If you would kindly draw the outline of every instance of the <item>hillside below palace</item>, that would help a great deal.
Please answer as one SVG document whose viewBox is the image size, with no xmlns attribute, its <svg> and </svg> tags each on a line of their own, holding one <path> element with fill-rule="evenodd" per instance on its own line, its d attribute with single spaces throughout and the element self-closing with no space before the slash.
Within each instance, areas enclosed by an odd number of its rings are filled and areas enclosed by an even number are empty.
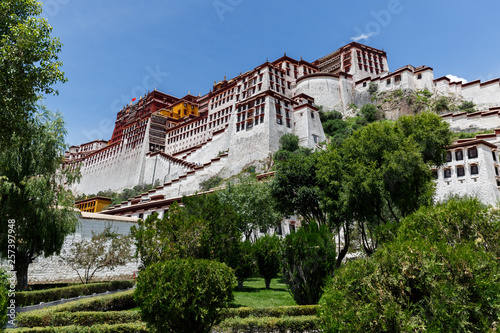
<svg viewBox="0 0 500 333">
<path fill-rule="evenodd" d="M 66 154 L 66 167 L 74 168 L 80 165 L 81 181 L 70 188 L 76 194 L 95 194 L 101 190 L 119 191 L 141 184 L 160 183 L 155 189 L 114 207 L 109 211 L 120 215 L 139 216 L 141 203 L 149 203 L 192 194 L 200 190 L 200 183 L 214 176 L 226 178 L 236 175 L 249 166 L 255 167 L 258 172 L 265 172 L 274 152 L 278 150 L 280 137 L 291 132 L 299 137 L 301 146 L 313 149 L 326 140 L 320 120 L 319 109 L 340 111 L 346 116 L 351 115 L 351 106 L 370 103 L 369 87 L 375 83 L 380 91 L 411 90 L 415 91 L 425 89 L 437 95 L 452 96 L 475 103 L 478 112 L 474 114 L 456 114 L 443 117 L 455 129 L 466 129 L 483 121 L 479 127 L 483 129 L 499 126 L 500 79 L 485 82 L 475 81 L 469 83 L 455 82 L 446 77 L 434 79 L 433 68 L 425 66 L 416 67 L 409 65 L 390 72 L 386 52 L 354 42 L 314 61 L 296 60 L 286 55 L 271 62 L 267 61 L 251 70 L 232 78 L 216 82 L 205 96 L 188 95 L 180 98 L 155 90 L 127 106 L 118 112 L 112 137 L 109 141 L 98 140 L 71 147 Z M 161 208 L 159 204 L 150 206 L 152 210 Z M 491 150 L 491 144 L 484 146 Z"/>
</svg>

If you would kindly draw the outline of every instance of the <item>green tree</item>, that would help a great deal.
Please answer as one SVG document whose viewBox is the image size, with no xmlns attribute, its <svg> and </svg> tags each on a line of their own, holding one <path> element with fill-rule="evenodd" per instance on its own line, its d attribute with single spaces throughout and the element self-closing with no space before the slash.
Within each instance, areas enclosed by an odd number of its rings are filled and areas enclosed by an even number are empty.
<svg viewBox="0 0 500 333">
<path fill-rule="evenodd" d="M 114 270 L 116 267 L 126 265 L 132 257 L 131 248 L 131 241 L 130 236 L 118 234 L 115 228 L 114 231 L 109 223 L 101 233 L 97 233 L 93 231 L 91 239 L 82 238 L 80 241 L 73 243 L 72 247 L 67 251 L 63 251 L 62 256 L 62 261 L 68 263 L 77 274 L 81 282 L 86 284 L 93 278 L 96 272 L 106 269 Z"/>
<path fill-rule="evenodd" d="M 317 304 L 323 292 L 323 288 L 327 278 L 332 276 L 335 268 L 335 262 L 336 256 L 334 239 L 327 226 L 318 227 L 317 223 L 311 223 L 300 228 L 297 232 L 287 235 L 283 241 L 282 246 L 282 262 L 283 276 L 295 301 L 300 305 Z"/>
<path fill-rule="evenodd" d="M 445 97 L 439 97 L 441 98 L 437 99 L 434 105 L 434 108 L 436 112 L 450 111 L 449 110 L 449 103 L 447 98 Z"/>
<path fill-rule="evenodd" d="M 271 279 L 276 278 L 278 275 L 280 268 L 280 261 L 281 257 L 280 250 L 280 238 L 275 235 L 271 236 L 267 234 L 257 239 L 254 245 L 255 256 L 257 263 L 259 273 L 265 280 L 266 289 L 270 288 Z"/>
<path fill-rule="evenodd" d="M 28 121 L 37 111 L 37 104 L 44 94 L 54 94 L 58 92 L 51 87 L 54 83 L 66 81 L 60 69 L 62 64 L 58 59 L 58 54 L 61 49 L 61 44 L 58 39 L 51 37 L 52 28 L 45 19 L 39 17 L 42 12 L 41 3 L 34 0 L 3 0 L 0 4 L 0 52 L 1 56 L 0 65 L 0 123 L 0 147 L 7 148 L 12 144 L 12 133 L 22 134 L 31 130 Z"/>
<path fill-rule="evenodd" d="M 231 205 L 222 201 L 217 194 L 207 194 L 187 197 L 182 199 L 187 216 L 194 219 L 201 219 L 203 222 L 203 232 L 200 231 L 200 246 L 196 258 L 214 260 L 225 263 L 229 266 L 235 269 L 240 263 L 240 256 L 239 245 L 242 235 L 239 229 L 241 217 Z"/>
<path fill-rule="evenodd" d="M 341 120 L 343 117 L 342 113 L 338 111 L 335 110 L 331 111 L 323 111 L 323 107 L 319 107 L 319 111 L 320 119 L 322 123 L 326 122 L 330 120 Z"/>
<path fill-rule="evenodd" d="M 68 193 L 63 189 L 62 184 L 64 178 L 70 182 L 74 179 L 66 170 L 58 171 L 63 161 L 63 153 L 65 148 L 64 139 L 65 132 L 64 123 L 60 115 L 44 111 L 31 118 L 28 123 L 31 130 L 22 135 L 12 134 L 9 147 L 0 149 L 0 215 L 5 219 L 14 220 L 15 250 L 8 247 L 7 223 L 0 224 L 0 244 L 3 257 L 7 257 L 9 249 L 15 252 L 15 269 L 18 283 L 17 288 L 23 291 L 27 286 L 28 267 L 38 255 L 47 257 L 59 253 L 67 235 L 74 232 L 78 222 L 71 201 L 67 199 Z"/>
<path fill-rule="evenodd" d="M 145 220 L 140 219 L 135 226 L 131 226 L 131 235 L 135 238 L 135 242 L 137 254 L 141 261 L 143 268 L 147 267 L 151 264 L 179 258 L 198 257 L 201 250 L 201 242 L 206 226 L 203 220 L 187 214 L 184 209 L 174 202 L 165 213 L 163 218 L 159 218 L 157 213 L 150 214 Z"/>
<path fill-rule="evenodd" d="M 238 184 L 228 183 L 225 189 L 216 192 L 222 203 L 231 206 L 239 217 L 238 222 L 239 229 L 246 239 L 254 241 L 256 237 L 255 231 L 260 230 L 267 230 L 270 228 L 276 227 L 281 217 L 274 208 L 274 201 L 271 195 L 271 191 L 269 183 L 265 182 L 258 182 L 255 178 L 251 177 L 241 177 Z"/>
<path fill-rule="evenodd" d="M 370 95 L 374 95 L 378 90 L 378 84 L 374 83 L 375 82 L 370 82 L 368 91 Z"/>
<path fill-rule="evenodd" d="M 379 109 L 378 109 L 376 105 L 370 104 L 364 104 L 360 111 L 360 114 L 370 123 L 383 118 L 383 116 Z"/>
<path fill-rule="evenodd" d="M 279 139 L 281 149 L 285 150 L 286 151 L 293 152 L 299 149 L 299 137 L 293 134 L 285 134 Z"/>
<path fill-rule="evenodd" d="M 297 214 L 304 218 L 306 223 L 310 223 L 316 221 L 321 224 L 326 223 L 326 217 L 320 201 L 320 194 L 316 172 L 316 164 L 317 154 L 299 150 L 289 155 L 287 159 L 276 162 L 276 172 L 271 184 L 271 193 L 275 201 L 277 210 L 282 214 L 286 216 Z"/>
<path fill-rule="evenodd" d="M 471 101 L 463 101 L 461 105 L 458 107 L 460 111 L 470 113 L 476 112 L 475 106 L 477 106 Z"/>
<path fill-rule="evenodd" d="M 189 333 L 209 333 L 212 327 L 221 321 L 221 312 L 228 307 L 233 299 L 233 286 L 236 281 L 232 270 L 224 264 L 208 260 L 190 259 L 178 259 L 152 265 L 139 275 L 134 297 L 140 308 L 142 319 L 147 322 L 154 332 Z"/>
<path fill-rule="evenodd" d="M 256 270 L 255 255 L 253 248 L 253 244 L 248 240 L 246 240 L 239 243 L 238 260 L 234 266 L 235 274 L 238 284 L 238 289 L 242 290 L 244 281 L 252 276 Z"/>
<path fill-rule="evenodd" d="M 396 123 L 386 122 L 373 123 L 357 131 L 343 142 L 342 147 L 329 147 L 327 151 L 320 156 L 317 172 L 323 207 L 328 214 L 329 222 L 337 229 L 341 226 L 344 230 L 344 253 L 346 244 L 351 243 L 347 238 L 355 220 L 361 238 L 361 242 L 366 253 L 371 254 L 379 244 L 379 241 L 393 237 L 396 228 L 402 217 L 409 215 L 423 205 L 430 204 L 435 189 L 429 167 L 442 164 L 446 146 L 450 143 L 451 137 L 448 126 L 441 121 L 438 116 L 430 114 L 422 114 L 417 116 L 401 117 Z"/>
</svg>

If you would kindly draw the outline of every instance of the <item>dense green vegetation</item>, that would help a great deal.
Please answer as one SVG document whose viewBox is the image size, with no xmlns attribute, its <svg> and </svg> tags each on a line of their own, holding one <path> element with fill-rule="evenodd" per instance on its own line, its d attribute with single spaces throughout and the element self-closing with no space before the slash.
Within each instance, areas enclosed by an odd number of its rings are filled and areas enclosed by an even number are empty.
<svg viewBox="0 0 500 333">
<path fill-rule="evenodd" d="M 212 327 L 222 320 L 222 309 L 227 308 L 233 299 L 232 289 L 236 281 L 233 271 L 224 264 L 213 261 L 196 259 L 177 259 L 151 265 L 140 273 L 134 297 L 141 309 L 141 316 L 155 332 L 190 333 L 194 332 L 209 333 Z"/>
<path fill-rule="evenodd" d="M 430 166 L 440 166 L 444 161 L 445 149 L 451 142 L 452 134 L 445 123 L 436 115 L 427 113 L 416 116 L 400 117 L 397 122 L 380 121 L 369 124 L 359 129 L 339 143 L 334 143 L 322 151 L 313 152 L 303 149 L 292 151 L 280 150 L 281 159 L 276 159 L 276 174 L 271 183 L 271 192 L 276 202 L 276 209 L 284 215 L 299 214 L 306 224 L 315 223 L 326 224 L 339 235 L 343 235 L 342 245 L 337 254 L 337 268 L 352 246 L 361 247 L 366 254 L 371 255 L 383 241 L 389 239 L 402 218 L 410 214 L 423 205 L 427 205 L 431 202 L 434 191 L 434 182 L 430 170 Z"/>
<path fill-rule="evenodd" d="M 493 331 L 500 318 L 500 269 L 499 262 L 500 216 L 497 211 L 483 205 L 476 199 L 451 198 L 448 202 L 432 206 L 425 206 L 403 219 L 393 240 L 380 247 L 371 257 L 350 262 L 338 271 L 325 290 L 320 312 L 325 332 L 410 332 L 421 331 L 444 332 L 482 332 Z"/>
</svg>

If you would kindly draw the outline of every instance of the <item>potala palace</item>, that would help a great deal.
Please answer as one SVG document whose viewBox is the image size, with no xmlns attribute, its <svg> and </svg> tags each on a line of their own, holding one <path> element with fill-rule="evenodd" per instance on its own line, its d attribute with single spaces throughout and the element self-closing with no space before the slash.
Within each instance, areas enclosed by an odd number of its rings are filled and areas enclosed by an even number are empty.
<svg viewBox="0 0 500 333">
<path fill-rule="evenodd" d="M 215 82 L 206 95 L 177 97 L 155 90 L 126 106 L 118 112 L 114 130 L 110 141 L 99 140 L 72 147 L 66 154 L 66 167 L 81 166 L 81 182 L 71 187 L 75 194 L 89 194 L 108 189 L 119 191 L 140 184 L 160 183 L 157 188 L 109 209 L 105 214 L 141 217 L 153 211 L 162 212 L 172 201 L 200 190 L 200 183 L 214 176 L 225 178 L 235 175 L 250 166 L 255 166 L 259 172 L 266 173 L 272 154 L 279 149 L 279 140 L 282 135 L 292 133 L 299 137 L 301 146 L 313 149 L 326 140 L 319 117 L 319 109 L 340 111 L 346 116 L 353 115 L 352 104 L 360 106 L 371 101 L 370 86 L 377 85 L 378 92 L 427 90 L 437 96 L 451 96 L 459 100 L 475 102 L 478 112 L 442 115 L 454 130 L 493 129 L 500 126 L 500 78 L 486 82 L 475 81 L 467 83 L 453 82 L 448 77 L 434 78 L 433 69 L 426 66 L 406 66 L 390 72 L 386 52 L 354 42 L 312 62 L 294 59 L 286 55 L 271 62 L 266 62 L 233 78 Z M 449 161 L 445 167 L 435 171 L 438 184 L 438 198 L 451 193 L 479 194 L 487 203 L 495 204 L 500 198 L 497 181 L 499 164 L 496 152 L 500 138 L 498 133 L 460 141 L 450 148 Z M 388 117 L 398 117 L 397 112 Z"/>
</svg>

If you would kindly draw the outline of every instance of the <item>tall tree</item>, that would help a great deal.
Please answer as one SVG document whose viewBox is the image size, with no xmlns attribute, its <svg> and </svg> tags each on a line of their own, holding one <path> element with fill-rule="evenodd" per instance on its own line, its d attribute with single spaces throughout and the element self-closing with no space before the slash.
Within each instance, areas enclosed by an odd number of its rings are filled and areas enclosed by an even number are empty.
<svg viewBox="0 0 500 333">
<path fill-rule="evenodd" d="M 280 150 L 281 159 L 276 160 L 276 172 L 271 184 L 271 193 L 276 203 L 276 208 L 281 214 L 290 216 L 296 214 L 300 215 L 308 223 L 315 221 L 321 224 L 326 223 L 326 216 L 322 208 L 316 172 L 317 154 L 304 149 L 299 149 L 292 152 Z"/>
<path fill-rule="evenodd" d="M 47 111 L 43 111 L 30 119 L 28 123 L 30 130 L 22 135 L 12 134 L 9 149 L 0 148 L 0 214 L 5 220 L 0 226 L 0 242 L 1 252 L 4 257 L 15 254 L 15 260 L 14 267 L 17 275 L 18 289 L 25 289 L 27 285 L 28 265 L 39 256 L 50 256 L 54 254 L 59 254 L 66 235 L 75 231 L 77 221 L 74 209 L 69 205 L 68 194 L 63 188 L 62 184 L 66 171 L 58 171 L 63 161 L 64 141 L 64 123 L 60 115 L 55 115 Z M 7 235 L 8 229 L 7 219 L 15 221 L 13 225 L 14 234 Z M 8 245 L 10 239 L 15 239 L 14 247 Z"/>
<path fill-rule="evenodd" d="M 52 28 L 45 19 L 39 17 L 42 12 L 41 3 L 35 0 L 1 0 L 0 5 L 0 92 L 0 124 L 0 147 L 6 145 L 11 139 L 12 133 L 22 133 L 29 129 L 27 121 L 37 110 L 37 102 L 41 99 L 43 94 L 54 94 L 58 92 L 51 86 L 56 83 L 65 81 L 64 74 L 60 71 L 61 63 L 58 59 L 58 53 L 61 49 L 61 44 L 58 39 L 51 37 Z"/>
<path fill-rule="evenodd" d="M 227 204 L 233 207 L 235 212 L 240 218 L 238 227 L 246 239 L 254 241 L 255 236 L 255 230 L 265 230 L 277 226 L 280 218 L 279 214 L 275 211 L 273 199 L 271 195 L 269 183 L 263 182 L 259 182 L 252 176 L 240 178 L 239 183 L 235 184 L 229 183 L 224 190 L 218 191 L 218 195 L 222 203 Z"/>
<path fill-rule="evenodd" d="M 423 114 L 416 116 L 400 118 L 396 123 L 386 122 L 373 123 L 357 131 L 350 137 L 344 141 L 341 147 L 330 147 L 319 159 L 317 175 L 320 181 L 322 199 L 328 208 L 328 213 L 337 219 L 336 223 L 356 223 L 359 229 L 364 250 L 369 254 L 373 252 L 381 239 L 385 239 L 395 232 L 393 226 L 398 224 L 402 217 L 409 215 L 420 207 L 431 203 L 434 192 L 434 185 L 429 166 L 442 164 L 446 145 L 450 143 L 451 136 L 447 125 L 434 115 Z"/>
</svg>

